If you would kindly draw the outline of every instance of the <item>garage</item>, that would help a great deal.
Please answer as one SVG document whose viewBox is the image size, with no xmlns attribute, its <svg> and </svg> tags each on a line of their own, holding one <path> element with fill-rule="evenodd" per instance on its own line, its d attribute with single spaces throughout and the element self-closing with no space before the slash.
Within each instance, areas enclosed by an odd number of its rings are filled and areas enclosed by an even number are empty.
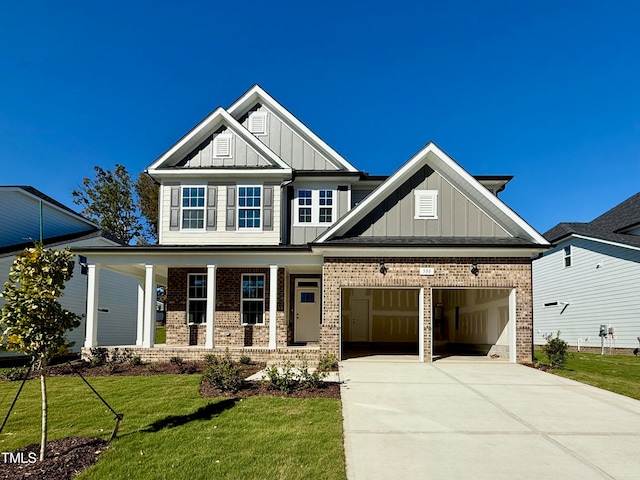
<svg viewBox="0 0 640 480">
<path fill-rule="evenodd" d="M 420 288 L 343 288 L 341 291 L 342 359 L 373 355 L 415 355 L 417 360 L 419 353 L 420 306 Z"/>
<path fill-rule="evenodd" d="M 432 289 L 432 359 L 437 360 L 441 358 L 459 355 L 510 359 L 514 353 L 511 347 L 516 341 L 512 337 L 512 331 L 509 327 L 511 318 L 515 318 L 510 307 L 514 293 L 512 289 L 495 288 L 491 289 Z"/>
</svg>

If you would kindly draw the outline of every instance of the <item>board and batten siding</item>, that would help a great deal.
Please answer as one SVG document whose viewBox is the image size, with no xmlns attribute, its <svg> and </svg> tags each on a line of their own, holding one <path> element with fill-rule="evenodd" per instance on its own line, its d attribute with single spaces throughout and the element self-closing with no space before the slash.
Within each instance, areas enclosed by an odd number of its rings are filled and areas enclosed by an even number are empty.
<svg viewBox="0 0 640 480">
<path fill-rule="evenodd" d="M 227 129 L 222 134 L 231 136 L 231 156 L 220 158 L 214 156 L 214 150 L 213 148 L 214 138 L 221 133 L 216 133 L 210 136 L 179 163 L 186 168 L 211 167 L 268 167 L 273 166 L 264 157 L 259 154 L 241 138 L 234 133 Z"/>
<path fill-rule="evenodd" d="M 393 192 L 370 213 L 347 233 L 346 237 L 362 236 L 381 237 L 420 237 L 424 236 L 439 237 L 509 237 L 510 235 L 485 213 L 438 173 L 426 166 L 416 173 Z M 415 219 L 415 201 L 414 190 L 437 190 L 437 219 Z"/>
<path fill-rule="evenodd" d="M 240 122 L 244 127 L 248 129 L 248 117 L 253 111 L 265 112 L 267 116 L 266 134 L 255 136 L 285 162 L 296 170 L 329 171 L 344 170 L 344 168 L 338 168 L 315 148 L 307 142 L 297 133 L 293 130 L 268 108 L 262 105 L 257 105 L 240 118 Z"/>
<path fill-rule="evenodd" d="M 572 346 L 576 346 L 578 338 L 590 337 L 590 341 L 581 345 L 595 347 L 600 347 L 599 324 L 611 324 L 615 329 L 615 347 L 634 348 L 638 346 L 637 338 L 640 334 L 640 251 L 605 244 L 585 239 L 572 239 L 570 243 L 563 242 L 540 258 L 533 261 L 533 291 L 534 345 L 545 344 L 545 335 L 560 332 L 560 336 Z M 564 248 L 571 244 L 571 267 L 564 267 Z M 543 306 L 557 301 L 559 305 Z M 566 307 L 559 302 L 571 302 Z"/>
<path fill-rule="evenodd" d="M 251 185 L 273 186 L 273 215 L 272 220 L 273 226 L 272 230 L 246 231 L 236 229 L 232 230 L 227 230 L 227 196 L 229 189 L 237 186 L 234 184 L 216 184 L 217 203 L 216 208 L 216 230 L 207 229 L 197 230 L 182 229 L 180 211 L 178 211 L 178 229 L 172 230 L 170 226 L 171 216 L 171 188 L 178 186 L 191 186 L 186 184 L 182 185 L 165 183 L 161 187 L 161 245 L 276 245 L 280 243 L 280 213 L 281 189 L 278 183 L 257 182 Z M 193 183 L 193 186 L 202 186 L 207 187 L 207 180 L 199 184 Z"/>
<path fill-rule="evenodd" d="M 340 189 L 334 186 L 329 188 L 325 185 L 319 186 L 315 184 L 297 184 L 296 189 L 308 189 L 312 190 L 323 189 L 333 189 L 337 195 L 336 208 L 333 210 L 335 215 L 331 224 L 323 225 L 306 226 L 297 223 L 296 212 L 296 203 L 297 199 L 294 194 L 289 203 L 292 213 L 291 240 L 291 244 L 297 245 L 301 244 L 305 244 L 314 240 L 330 227 L 338 219 L 348 212 L 350 208 L 349 201 L 349 194 L 348 187 Z M 313 208 L 318 209 L 319 205 L 314 205 Z"/>
</svg>

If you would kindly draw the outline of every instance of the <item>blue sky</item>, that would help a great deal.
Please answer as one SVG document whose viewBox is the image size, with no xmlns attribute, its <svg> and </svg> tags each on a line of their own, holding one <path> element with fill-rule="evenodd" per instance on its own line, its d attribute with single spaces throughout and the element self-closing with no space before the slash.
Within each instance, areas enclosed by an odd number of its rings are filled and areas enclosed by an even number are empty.
<svg viewBox="0 0 640 480">
<path fill-rule="evenodd" d="M 0 184 L 29 184 L 73 208 L 71 192 L 96 164 L 108 169 L 121 162 L 134 174 L 142 170 L 217 106 L 228 106 L 256 82 L 358 168 L 373 174 L 390 174 L 431 139 L 473 175 L 506 174 L 516 175 L 500 197 L 541 233 L 562 221 L 589 221 L 640 190 L 640 2 L 564 1 L 326 1 L 318 2 L 285 1 L 203 2 L 92 2 L 3 2 L 0 10 Z"/>
</svg>

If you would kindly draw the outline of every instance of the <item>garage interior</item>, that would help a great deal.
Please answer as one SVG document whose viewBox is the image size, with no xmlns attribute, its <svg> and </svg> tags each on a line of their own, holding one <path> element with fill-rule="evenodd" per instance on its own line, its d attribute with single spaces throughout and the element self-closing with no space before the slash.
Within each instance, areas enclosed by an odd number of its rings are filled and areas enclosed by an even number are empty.
<svg viewBox="0 0 640 480">
<path fill-rule="evenodd" d="M 342 359 L 375 355 L 419 355 L 419 289 L 343 288 L 342 293 L 341 311 L 342 323 Z"/>
<path fill-rule="evenodd" d="M 492 358 L 500 358 L 509 359 L 509 301 L 510 289 L 432 289 L 432 330 L 433 334 L 432 355 L 433 360 L 456 355 L 473 356 L 488 356 Z"/>
</svg>

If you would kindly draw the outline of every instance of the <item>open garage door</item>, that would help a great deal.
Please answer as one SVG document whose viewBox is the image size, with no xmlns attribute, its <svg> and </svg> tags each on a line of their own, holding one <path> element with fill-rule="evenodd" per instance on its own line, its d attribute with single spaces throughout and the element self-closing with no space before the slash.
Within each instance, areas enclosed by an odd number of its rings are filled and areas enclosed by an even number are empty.
<svg viewBox="0 0 640 480">
<path fill-rule="evenodd" d="M 419 356 L 419 289 L 387 288 L 343 288 L 341 295 L 342 341 L 342 359 L 373 355 L 412 355 Z"/>
<path fill-rule="evenodd" d="M 510 318 L 515 318 L 510 312 L 510 301 L 511 289 L 432 289 L 432 360 L 455 355 L 478 356 L 509 359 L 513 348 L 510 330 Z"/>
</svg>

